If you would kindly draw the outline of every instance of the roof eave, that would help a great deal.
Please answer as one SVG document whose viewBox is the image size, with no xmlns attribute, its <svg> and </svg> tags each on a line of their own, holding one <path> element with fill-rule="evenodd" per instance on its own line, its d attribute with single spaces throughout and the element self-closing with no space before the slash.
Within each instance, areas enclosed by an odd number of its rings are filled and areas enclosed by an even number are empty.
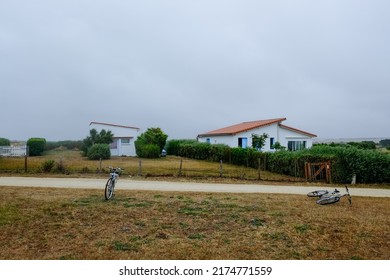
<svg viewBox="0 0 390 280">
<path fill-rule="evenodd" d="M 318 137 L 317 136 L 317 135 L 304 131 L 291 127 L 281 124 L 280 123 L 280 127 L 282 127 L 286 129 L 300 133 L 308 136 L 312 138 Z"/>
</svg>

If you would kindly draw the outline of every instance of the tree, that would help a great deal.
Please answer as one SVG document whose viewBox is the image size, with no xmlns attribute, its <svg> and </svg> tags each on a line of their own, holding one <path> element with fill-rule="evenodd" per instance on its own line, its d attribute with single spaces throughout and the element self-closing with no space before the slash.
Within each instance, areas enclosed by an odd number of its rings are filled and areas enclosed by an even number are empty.
<svg viewBox="0 0 390 280">
<path fill-rule="evenodd" d="M 82 151 L 84 156 L 88 156 L 88 152 L 91 147 L 95 144 L 111 144 L 113 141 L 113 135 L 111 131 L 102 130 L 98 133 L 96 129 L 91 129 L 90 131 L 90 135 L 83 140 L 83 145 L 81 149 Z"/>
<path fill-rule="evenodd" d="M 252 147 L 259 151 L 262 149 L 265 144 L 267 137 L 268 139 L 268 134 L 264 133 L 262 135 L 254 134 L 252 134 Z"/>
<path fill-rule="evenodd" d="M 166 144 L 166 141 L 168 137 L 160 128 L 148 128 L 146 132 L 140 135 L 135 142 L 136 152 L 139 157 L 155 158 L 160 156 L 162 151 Z"/>
</svg>

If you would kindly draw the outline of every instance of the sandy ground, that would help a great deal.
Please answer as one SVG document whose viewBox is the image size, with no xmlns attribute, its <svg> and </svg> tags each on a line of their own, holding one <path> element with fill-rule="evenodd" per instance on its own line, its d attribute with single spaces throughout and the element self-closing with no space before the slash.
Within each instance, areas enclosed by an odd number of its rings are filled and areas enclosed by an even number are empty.
<svg viewBox="0 0 390 280">
<path fill-rule="evenodd" d="M 248 193 L 264 193 L 287 194 L 300 194 L 305 195 L 309 192 L 318 189 L 324 189 L 332 191 L 332 187 L 328 186 L 321 187 L 295 186 L 269 185 L 230 184 L 203 183 L 183 182 L 151 181 L 144 180 L 126 179 L 119 178 L 116 189 L 131 190 L 173 191 L 204 192 Z M 0 177 L 0 186 L 29 187 L 44 187 L 67 188 L 100 189 L 104 189 L 107 179 L 75 178 L 47 178 L 25 177 Z M 350 187 L 351 196 L 389 197 L 390 197 L 390 190 L 382 189 L 372 189 L 356 188 Z"/>
</svg>

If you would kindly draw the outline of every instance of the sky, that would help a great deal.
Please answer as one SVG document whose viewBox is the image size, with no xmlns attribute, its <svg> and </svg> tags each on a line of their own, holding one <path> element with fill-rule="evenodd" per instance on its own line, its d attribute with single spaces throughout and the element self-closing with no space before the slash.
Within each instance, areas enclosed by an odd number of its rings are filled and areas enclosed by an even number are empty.
<svg viewBox="0 0 390 280">
<path fill-rule="evenodd" d="M 42 137 L 50 141 L 83 139 L 89 135 L 89 125 L 92 121 L 138 127 L 144 132 L 147 128 L 159 127 L 172 139 L 194 139 L 198 134 L 242 122 L 276 118 L 288 118 L 283 124 L 315 134 L 322 138 L 390 137 L 390 16 L 390 1 L 384 0 L 293 0 L 141 0 L 0 0 L 0 137 L 15 140 L 26 140 L 32 137 Z"/>
</svg>

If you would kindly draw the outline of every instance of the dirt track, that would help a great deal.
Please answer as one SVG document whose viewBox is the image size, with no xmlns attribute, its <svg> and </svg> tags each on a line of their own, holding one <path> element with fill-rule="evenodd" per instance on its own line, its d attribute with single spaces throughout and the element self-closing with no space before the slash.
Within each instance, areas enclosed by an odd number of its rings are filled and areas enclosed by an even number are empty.
<svg viewBox="0 0 390 280">
<path fill-rule="evenodd" d="M 332 187 L 321 187 L 293 186 L 271 185 L 228 184 L 195 183 L 189 182 L 177 182 L 155 181 L 122 179 L 118 180 L 117 189 L 136 190 L 169 191 L 209 192 L 245 193 L 268 193 L 291 194 L 299 194 L 306 195 L 307 193 L 316 189 L 323 189 L 332 190 Z M 44 187 L 67 188 L 102 189 L 105 187 L 106 179 L 69 178 L 47 178 L 25 177 L 0 177 L 0 186 L 31 187 Z M 382 189 L 373 189 L 353 188 L 349 188 L 352 196 L 389 197 L 390 197 L 390 190 Z"/>
</svg>

